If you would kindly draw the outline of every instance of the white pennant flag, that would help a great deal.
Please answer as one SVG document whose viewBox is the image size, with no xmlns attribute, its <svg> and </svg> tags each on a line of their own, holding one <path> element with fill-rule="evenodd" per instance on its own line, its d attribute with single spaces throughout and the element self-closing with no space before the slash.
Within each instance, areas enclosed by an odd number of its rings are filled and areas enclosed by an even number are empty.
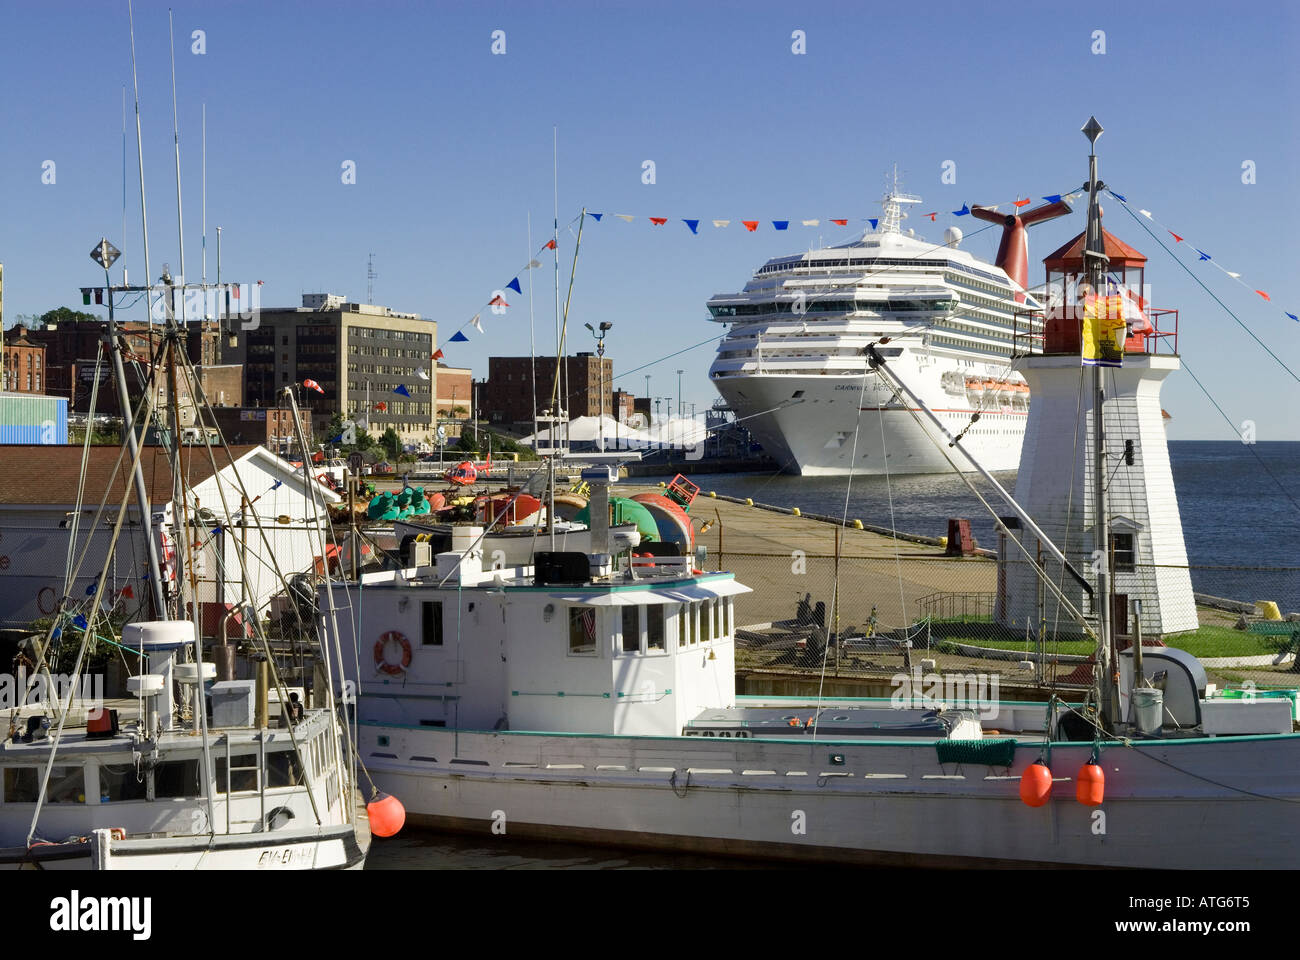
<svg viewBox="0 0 1300 960">
<path fill-rule="evenodd" d="M 417 377 L 423 380 L 428 380 L 429 377 L 424 368 L 420 367 L 416 369 L 416 373 Z"/>
<path fill-rule="evenodd" d="M 1141 208 L 1138 212 L 1149 219 L 1154 219 L 1150 211 Z"/>
<path fill-rule="evenodd" d="M 714 219 L 712 222 L 715 228 L 724 228 L 728 226 L 731 221 L 729 220 L 724 220 Z"/>
<path fill-rule="evenodd" d="M 471 324 L 478 332 L 483 333 L 484 331 L 479 314 L 476 314 L 470 322 Z"/>
<path fill-rule="evenodd" d="M 1238 273 L 1229 271 L 1225 271 L 1227 275 L 1235 279 L 1239 279 L 1241 275 Z"/>
<path fill-rule="evenodd" d="M 534 259 L 530 260 L 525 269 L 539 268 L 541 264 L 538 260 Z"/>
<path fill-rule="evenodd" d="M 806 219 L 802 221 L 802 225 L 807 226 L 815 226 L 819 225 L 819 219 Z"/>
<path fill-rule="evenodd" d="M 630 223 L 636 218 L 632 215 L 615 214 L 616 217 Z"/>
</svg>

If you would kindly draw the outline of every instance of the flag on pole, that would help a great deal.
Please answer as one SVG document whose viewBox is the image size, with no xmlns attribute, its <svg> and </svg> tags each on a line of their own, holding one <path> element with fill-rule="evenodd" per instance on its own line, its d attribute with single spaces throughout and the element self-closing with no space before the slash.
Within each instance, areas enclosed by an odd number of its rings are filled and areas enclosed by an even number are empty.
<svg viewBox="0 0 1300 960">
<path fill-rule="evenodd" d="M 314 390 L 323 395 L 325 392 L 318 382 L 312 379 L 306 379 L 302 382 L 304 387 Z"/>
</svg>

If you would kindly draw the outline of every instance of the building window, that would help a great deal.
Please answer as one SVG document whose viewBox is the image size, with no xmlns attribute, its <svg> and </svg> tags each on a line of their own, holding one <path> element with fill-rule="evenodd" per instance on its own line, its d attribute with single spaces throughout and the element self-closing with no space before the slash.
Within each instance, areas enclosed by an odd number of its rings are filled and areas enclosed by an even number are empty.
<svg viewBox="0 0 1300 960">
<path fill-rule="evenodd" d="M 434 645 L 443 646 L 443 614 L 441 601 L 423 601 L 422 606 L 422 629 L 421 644 L 425 646 Z"/>
<path fill-rule="evenodd" d="M 1111 538 L 1115 571 L 1130 572 L 1135 571 L 1135 547 L 1133 534 L 1114 533 Z"/>
<path fill-rule="evenodd" d="M 570 607 L 568 623 L 568 651 L 570 655 L 594 656 L 598 655 L 596 640 L 596 611 L 589 607 Z"/>
<path fill-rule="evenodd" d="M 621 649 L 625 653 L 641 653 L 641 647 L 639 606 L 624 606 L 621 613 L 622 629 Z"/>
</svg>

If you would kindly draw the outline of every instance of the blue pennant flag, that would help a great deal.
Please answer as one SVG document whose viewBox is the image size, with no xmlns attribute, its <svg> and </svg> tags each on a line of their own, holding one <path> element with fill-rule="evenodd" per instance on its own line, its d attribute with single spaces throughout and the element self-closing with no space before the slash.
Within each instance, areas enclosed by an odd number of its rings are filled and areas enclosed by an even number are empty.
<svg viewBox="0 0 1300 960">
<path fill-rule="evenodd" d="M 699 219 L 683 219 L 683 222 L 686 224 L 693 234 L 697 234 L 700 221 Z"/>
<path fill-rule="evenodd" d="M 468 342 L 469 338 L 461 331 L 457 331 L 449 340 L 449 342 Z"/>
<path fill-rule="evenodd" d="M 872 218 L 867 220 L 870 224 L 872 229 L 875 230 L 877 227 L 879 220 L 876 218 Z"/>
<path fill-rule="evenodd" d="M 343 434 L 338 434 L 340 435 L 335 436 L 330 439 L 330 443 L 341 443 L 343 438 Z"/>
<path fill-rule="evenodd" d="M 277 489 L 284 484 L 282 480 L 276 480 L 270 489 L 273 490 Z"/>
<path fill-rule="evenodd" d="M 520 283 L 518 278 L 516 276 L 510 283 L 506 285 L 506 289 L 513 289 L 517 293 L 522 294 Z"/>
<path fill-rule="evenodd" d="M 88 622 L 84 616 L 79 614 L 73 617 L 73 625 L 84 632 L 88 628 Z"/>
<path fill-rule="evenodd" d="M 590 216 L 598 222 L 600 222 L 604 214 L 598 213 L 591 213 Z"/>
<path fill-rule="evenodd" d="M 93 583 L 87 587 L 85 592 L 86 596 L 93 596 L 96 590 L 96 585 Z"/>
<path fill-rule="evenodd" d="M 1213 259 L 1207 254 L 1197 248 L 1194 248 L 1199 255 L 1201 260 L 1209 261 Z"/>
<path fill-rule="evenodd" d="M 970 211 L 969 206 L 964 202 L 962 208 L 959 210 L 953 211 L 953 216 L 958 216 L 969 215 Z"/>
<path fill-rule="evenodd" d="M 52 633 L 52 639 L 56 640 L 60 638 L 62 634 L 62 627 L 56 627 Z"/>
<path fill-rule="evenodd" d="M 409 398 L 411 395 L 407 389 L 404 385 L 399 385 L 392 391 L 395 393 Z"/>
<path fill-rule="evenodd" d="M 1109 191 L 1114 197 L 1122 202 L 1127 203 L 1127 201 L 1124 196 L 1117 193 L 1113 191 Z"/>
<path fill-rule="evenodd" d="M 774 220 L 773 224 L 776 230 L 787 230 L 789 225 L 789 220 Z"/>
<path fill-rule="evenodd" d="M 1298 315 L 1287 312 L 1286 315 L 1294 321 L 1300 322 L 1300 317 L 1296 317 Z"/>
<path fill-rule="evenodd" d="M 214 536 L 223 532 L 223 528 L 221 526 L 217 526 L 212 529 L 212 533 Z"/>
<path fill-rule="evenodd" d="M 1062 195 L 1049 195 L 1041 198 L 1048 203 L 1059 203 L 1062 199 Z"/>
</svg>

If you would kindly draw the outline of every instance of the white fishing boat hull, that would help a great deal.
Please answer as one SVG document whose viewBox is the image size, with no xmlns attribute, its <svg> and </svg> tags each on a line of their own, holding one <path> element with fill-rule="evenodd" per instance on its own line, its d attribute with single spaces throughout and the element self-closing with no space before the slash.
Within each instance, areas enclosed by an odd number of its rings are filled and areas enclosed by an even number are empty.
<svg viewBox="0 0 1300 960">
<path fill-rule="evenodd" d="M 1075 775 L 1091 756 L 1092 744 L 1054 745 L 1050 754 L 1055 783 L 1050 802 L 1032 809 L 1019 798 L 1019 775 L 1040 756 L 1039 745 L 1021 744 L 1011 769 L 939 764 L 933 742 L 852 742 L 742 739 L 618 737 L 434 730 L 363 726 L 362 755 L 378 786 L 403 800 L 411 824 L 475 832 L 485 837 L 526 836 L 689 851 L 897 865 L 1010 866 L 1035 865 L 1180 869 L 1268 869 L 1300 867 L 1300 825 L 1290 813 L 1300 796 L 1300 735 L 1261 737 L 1247 741 L 1201 739 L 1108 746 L 1102 753 L 1107 798 L 1096 808 L 1075 800 Z"/>
<path fill-rule="evenodd" d="M 364 868 L 365 854 L 359 844 L 351 824 L 310 831 L 277 831 L 266 834 L 257 834 L 156 838 L 131 838 L 100 841 L 97 836 L 81 843 L 44 845 L 28 850 L 22 848 L 0 849 L 0 869 L 143 870 L 255 870 L 274 871 Z"/>
</svg>

